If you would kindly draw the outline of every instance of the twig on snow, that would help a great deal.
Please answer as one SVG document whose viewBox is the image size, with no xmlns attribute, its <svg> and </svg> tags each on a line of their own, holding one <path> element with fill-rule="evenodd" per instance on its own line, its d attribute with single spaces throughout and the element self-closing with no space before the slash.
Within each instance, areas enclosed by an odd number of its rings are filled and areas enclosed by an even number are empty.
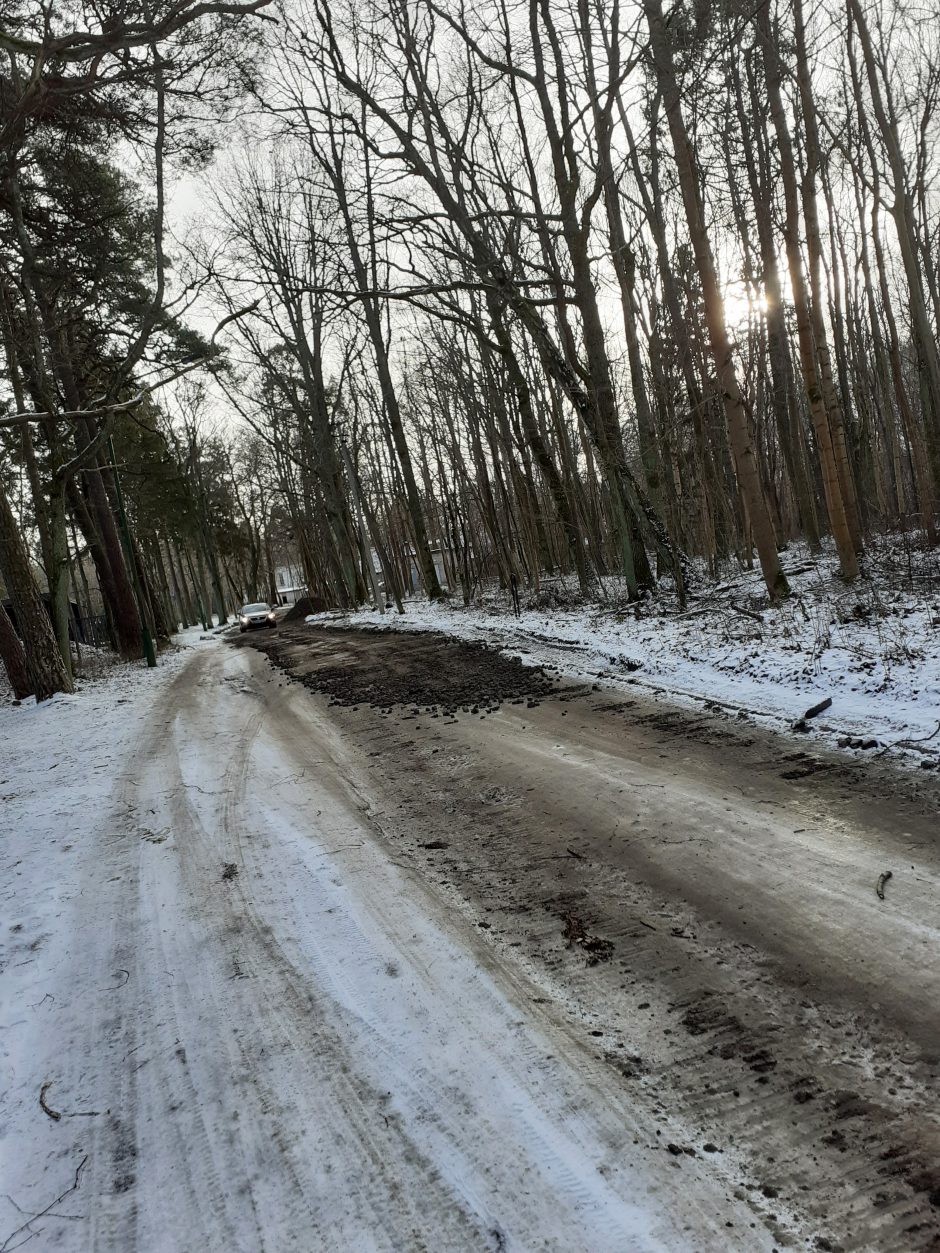
<svg viewBox="0 0 940 1253">
<path fill-rule="evenodd" d="M 912 747 L 918 744 L 924 743 L 935 738 L 940 731 L 940 721 L 937 726 L 928 736 L 895 741 L 889 747 Z"/>
<path fill-rule="evenodd" d="M 753 620 L 762 625 L 764 624 L 764 619 L 760 613 L 750 610 L 736 603 L 733 600 L 729 602 L 733 610 L 739 614 Z"/>
<path fill-rule="evenodd" d="M 88 1155 L 86 1154 L 76 1169 L 73 1184 L 58 1196 L 45 1208 L 31 1217 L 8 1236 L 0 1247 L 0 1253 L 11 1253 L 11 1250 L 21 1246 L 11 1244 L 15 1237 L 29 1228 L 33 1222 L 46 1215 L 67 1196 L 79 1189 L 81 1174 L 88 1160 Z M 78 1218 L 78 1215 L 53 1215 L 59 1218 Z M 35 1233 L 30 1233 L 29 1240 Z M 20 1244 L 26 1243 L 25 1239 Z"/>
<path fill-rule="evenodd" d="M 188 783 L 184 781 L 183 786 L 186 788 L 191 788 L 206 796 L 217 796 L 225 794 L 225 792 L 220 790 L 211 790 L 203 788 L 199 785 L 194 783 Z"/>
<path fill-rule="evenodd" d="M 277 786 L 294 783 L 305 777 L 306 772 L 303 768 L 299 773 L 282 779 L 276 779 L 271 781 L 271 786 Z"/>
<path fill-rule="evenodd" d="M 54 1081 L 47 1081 L 41 1086 L 40 1093 L 39 1102 L 42 1109 L 49 1117 L 57 1121 L 64 1117 L 68 1118 L 79 1117 L 94 1117 L 101 1116 L 100 1111 L 58 1111 L 50 1107 L 45 1099 L 45 1094 L 51 1087 Z"/>
<path fill-rule="evenodd" d="M 62 1120 L 62 1113 L 53 1109 L 47 1104 L 45 1097 L 46 1092 L 52 1085 L 52 1081 L 47 1081 L 40 1087 L 39 1102 L 40 1106 L 44 1113 L 52 1119 L 56 1121 Z"/>
</svg>

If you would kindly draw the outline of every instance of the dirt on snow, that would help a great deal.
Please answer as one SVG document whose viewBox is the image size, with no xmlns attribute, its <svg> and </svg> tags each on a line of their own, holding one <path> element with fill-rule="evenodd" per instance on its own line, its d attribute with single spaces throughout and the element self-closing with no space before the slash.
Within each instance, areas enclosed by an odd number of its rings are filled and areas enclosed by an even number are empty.
<svg viewBox="0 0 940 1253">
<path fill-rule="evenodd" d="M 297 635 L 281 628 L 279 634 L 266 639 L 245 641 L 262 647 L 278 667 L 307 686 L 329 697 L 332 704 L 355 707 L 364 704 L 382 710 L 397 706 L 411 707 L 414 715 L 444 716 L 495 713 L 504 702 L 522 704 L 537 701 L 552 691 L 555 683 L 542 667 L 525 667 L 518 657 L 508 657 L 479 643 L 449 640 L 442 636 L 402 632 L 390 648 L 376 647 L 375 632 L 330 632 L 331 648 L 313 653 L 305 646 L 313 636 L 305 626 Z"/>
</svg>

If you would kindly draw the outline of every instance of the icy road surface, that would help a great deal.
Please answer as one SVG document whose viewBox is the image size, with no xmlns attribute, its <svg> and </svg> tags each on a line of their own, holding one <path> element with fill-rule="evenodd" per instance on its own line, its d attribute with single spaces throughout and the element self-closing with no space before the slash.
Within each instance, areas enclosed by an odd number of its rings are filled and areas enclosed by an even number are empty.
<svg viewBox="0 0 940 1253">
<path fill-rule="evenodd" d="M 540 1250 L 624 1253 L 628 1250 L 759 1250 L 776 1244 L 716 1159 L 668 1153 L 669 1115 L 641 1109 L 520 968 L 504 963 L 469 920 L 393 856 L 374 824 L 327 708 L 299 686 L 280 682 L 257 653 L 213 641 L 166 660 L 155 674 L 135 670 L 41 708 L 3 709 L 3 996 L 0 1041 L 5 1071 L 0 1119 L 0 1249 L 142 1251 Z"/>
</svg>

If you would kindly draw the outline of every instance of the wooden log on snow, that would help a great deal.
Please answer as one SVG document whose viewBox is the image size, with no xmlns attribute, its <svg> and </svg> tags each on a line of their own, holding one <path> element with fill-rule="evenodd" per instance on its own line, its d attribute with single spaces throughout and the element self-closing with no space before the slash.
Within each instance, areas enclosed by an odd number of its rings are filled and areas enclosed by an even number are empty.
<svg viewBox="0 0 940 1253">
<path fill-rule="evenodd" d="M 809 730 L 808 721 L 828 709 L 832 706 L 832 698 L 827 698 L 808 709 L 792 726 L 793 731 L 805 733 Z"/>
<path fill-rule="evenodd" d="M 803 721 L 809 720 L 828 710 L 832 705 L 832 698 L 825 698 L 825 699 L 807 710 L 802 717 Z"/>
</svg>

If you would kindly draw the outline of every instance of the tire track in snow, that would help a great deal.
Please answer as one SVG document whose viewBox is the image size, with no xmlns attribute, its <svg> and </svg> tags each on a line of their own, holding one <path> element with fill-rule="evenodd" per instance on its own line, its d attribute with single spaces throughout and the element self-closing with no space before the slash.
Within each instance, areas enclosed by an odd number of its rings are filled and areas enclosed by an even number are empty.
<svg viewBox="0 0 940 1253">
<path fill-rule="evenodd" d="M 653 1124 L 638 1122 L 624 1094 L 605 1083 L 605 1071 L 549 1014 L 530 1005 L 535 990 L 519 972 L 502 968 L 444 902 L 389 859 L 328 724 L 308 707 L 305 693 L 280 690 L 247 653 L 202 649 L 158 701 L 121 795 L 138 810 L 126 857 L 140 872 L 114 889 L 116 931 L 99 952 L 133 951 L 131 974 L 108 1028 L 116 1047 L 102 1084 L 134 1139 L 134 1182 L 114 1198 L 102 1165 L 86 1203 L 98 1213 L 91 1247 L 106 1253 L 350 1249 L 357 1253 L 531 1251 L 602 1253 L 771 1248 L 767 1230 L 746 1230 L 751 1210 L 728 1199 L 725 1179 L 703 1162 L 674 1163 L 647 1151 Z M 120 1143 L 117 1126 L 100 1124 L 96 1155 L 103 1164 Z M 237 877 L 222 880 L 226 863 L 238 865 Z"/>
<path fill-rule="evenodd" d="M 298 753 L 298 746 L 310 742 L 311 736 L 317 734 L 316 728 L 312 727 L 308 717 L 295 717 L 293 721 L 285 715 L 278 717 L 278 728 L 282 729 L 284 742 L 279 746 L 281 754 L 278 759 L 291 752 Z M 517 1055 L 507 1088 L 507 1098 L 525 1091 L 530 1073 L 538 1073 L 533 1062 L 533 1056 L 539 1051 L 534 1044 L 523 1043 L 522 1048 L 516 1042 L 515 1049 Z M 381 1001 L 380 989 L 374 987 L 366 996 L 364 1010 L 362 1000 L 351 997 L 351 1010 L 359 1016 L 357 1021 L 379 1036 L 376 1047 L 380 1046 L 384 1037 L 367 1011 L 369 1007 Z M 340 962 L 327 955 L 322 962 L 323 972 L 321 978 L 332 980 L 342 996 L 346 983 L 342 973 L 344 968 Z M 409 955 L 410 943 L 407 934 L 396 934 L 395 926 L 387 916 L 380 916 L 380 922 L 392 936 L 402 954 Z M 404 889 L 400 883 L 390 890 L 383 892 L 372 891 L 369 896 L 370 905 L 380 910 L 380 901 L 396 900 L 396 893 L 400 895 Z M 609 1129 L 611 1143 L 622 1153 L 629 1140 L 622 1125 L 616 1125 L 613 1130 Z M 354 982 L 358 989 L 360 999 L 364 991 L 361 985 L 361 970 L 367 963 L 357 952 L 356 960 L 349 961 L 347 968 L 355 971 Z M 599 1121 L 603 1125 L 604 1119 L 598 1117 L 598 1107 L 592 1102 L 588 1104 L 589 1113 L 585 1121 L 591 1124 L 595 1139 L 594 1154 L 598 1153 L 596 1142 Z M 345 950 L 354 950 L 359 942 L 348 932 L 336 942 L 336 952 L 341 953 Z M 614 1237 L 600 1232 L 596 1234 L 600 1242 L 591 1247 L 625 1247 Z M 577 1118 L 569 1115 L 566 1135 L 576 1141 Z M 571 1168 L 573 1172 L 567 1176 L 569 1181 L 583 1181 L 585 1177 L 582 1160 L 580 1175 L 577 1166 Z M 414 973 L 419 974 L 427 965 L 425 954 L 419 954 L 414 962 Z M 557 1074 L 545 1082 L 545 1089 L 563 1087 Z M 572 1182 L 570 1193 L 565 1195 L 567 1203 L 573 1201 L 581 1182 Z M 316 749 L 319 755 L 328 752 L 328 747 L 323 741 L 322 727 Z M 536 1119 L 530 1116 L 531 1138 L 537 1140 L 539 1131 Z M 585 1195 L 597 1195 L 596 1178 L 592 1178 Z M 598 1103 L 602 1106 L 610 1102 L 610 1093 L 605 1087 Z M 523 1013 L 530 1019 L 532 1010 L 528 1007 L 520 1013 L 514 1005 L 513 1012 L 517 1019 Z M 760 1247 L 760 1238 L 752 1234 L 747 1247 Z M 586 1069 L 587 1058 L 579 1051 L 577 1065 Z M 427 1126 L 430 1120 L 422 1110 L 417 1116 Z M 436 1099 L 437 1108 L 448 1109 L 446 1100 Z M 726 1233 L 722 1238 L 721 1247 L 733 1247 L 728 1244 L 729 1238 Z M 525 1000 L 531 1000 L 531 986 L 525 989 Z M 426 1073 L 421 1073 L 422 1082 L 426 1084 L 431 1081 Z M 577 1107 L 578 1099 L 573 1097 L 568 1103 L 573 1107 Z M 557 1171 L 560 1177 L 566 1168 L 563 1162 Z M 611 1122 L 617 1124 L 618 1113 L 615 1109 Z M 393 1036 L 392 1043 L 393 1056 L 398 1045 Z M 559 1052 L 557 1040 L 553 1040 L 552 1045 L 555 1052 Z M 339 774 L 343 771 L 344 765 L 341 761 L 336 769 Z M 519 1038 L 524 1042 L 529 1038 L 524 1032 Z M 346 1005 L 350 1008 L 350 1000 L 347 987 Z M 554 1102 L 556 1106 L 561 1103 L 556 1092 Z M 609 1212 L 616 1211 L 617 1205 L 609 1205 Z M 557 1137 L 554 1159 L 557 1163 Z M 545 1157 L 547 1162 L 552 1156 L 547 1151 Z M 373 962 L 371 968 L 376 969 L 379 963 Z M 343 912 L 337 908 L 333 917 Z M 506 1031 L 511 1034 L 512 1021 Z M 526 1022 L 525 1027 L 530 1028 L 532 1022 Z M 355 857 L 366 857 L 364 852 Z M 545 1203 L 543 1198 L 541 1204 L 543 1211 Z M 302 755 L 298 755 L 298 761 L 303 760 Z M 341 842 L 338 836 L 333 842 Z M 573 1239 L 578 1240 L 579 1236 L 574 1234 Z M 459 1138 L 459 1127 L 455 1134 Z M 332 907 L 326 904 L 324 908 Z M 602 1163 L 606 1168 L 608 1163 Z"/>
<path fill-rule="evenodd" d="M 191 788 L 200 737 L 210 733 L 201 712 L 193 710 L 183 726 L 176 722 L 177 780 L 172 788 L 173 826 L 184 842 L 178 891 L 181 914 L 194 918 L 202 914 L 219 949 L 206 957 L 212 976 L 206 980 L 206 969 L 178 995 L 175 1021 L 183 1031 L 208 983 L 210 1006 L 204 1018 L 212 1022 L 221 1041 L 235 1042 L 227 1073 L 238 1081 L 245 1110 L 239 1122 L 261 1128 L 263 1147 L 256 1132 L 249 1137 L 254 1170 L 232 1159 L 219 1114 L 231 1101 L 219 1087 L 221 1076 L 199 1058 L 204 1039 L 187 1048 L 186 1071 L 199 1079 L 182 1102 L 177 1088 L 174 1104 L 210 1111 L 212 1123 L 189 1117 L 180 1140 L 195 1146 L 194 1196 L 202 1196 L 198 1238 L 213 1249 L 309 1248 L 319 1230 L 329 1246 L 390 1250 L 413 1246 L 415 1218 L 427 1220 L 402 1194 L 387 1165 L 401 1155 L 380 1144 L 375 1125 L 378 1094 L 365 1093 L 355 1077 L 335 1068 L 343 1046 L 325 1030 L 312 997 L 299 989 L 302 981 L 268 937 L 265 923 L 244 906 L 245 871 L 229 884 L 220 884 L 221 865 L 232 857 L 251 750 L 263 718 L 255 713 L 219 781 L 200 771 L 201 785 Z M 342 1164 L 365 1163 L 343 1174 L 343 1205 L 325 1199 L 334 1155 Z M 243 1195 L 256 1199 L 258 1207 L 253 1237 L 229 1220 L 229 1212 L 243 1209 Z M 474 1247 L 479 1234 L 439 1214 L 440 1233 L 462 1236 L 453 1247 Z M 191 954 L 173 938 L 168 956 L 175 970 L 186 970 Z M 222 1184 L 221 1172 L 210 1165 L 214 1157 L 224 1160 L 224 1174 L 238 1179 L 238 1197 Z M 323 1231 L 315 1204 L 319 1198 L 333 1226 Z M 312 1136 L 309 1129 L 327 1129 L 330 1145 Z M 433 1192 L 433 1178 L 422 1180 L 421 1192 Z M 238 972 L 226 969 L 235 954 Z M 167 1216 L 154 1213 L 150 1220 L 166 1221 Z"/>
</svg>

